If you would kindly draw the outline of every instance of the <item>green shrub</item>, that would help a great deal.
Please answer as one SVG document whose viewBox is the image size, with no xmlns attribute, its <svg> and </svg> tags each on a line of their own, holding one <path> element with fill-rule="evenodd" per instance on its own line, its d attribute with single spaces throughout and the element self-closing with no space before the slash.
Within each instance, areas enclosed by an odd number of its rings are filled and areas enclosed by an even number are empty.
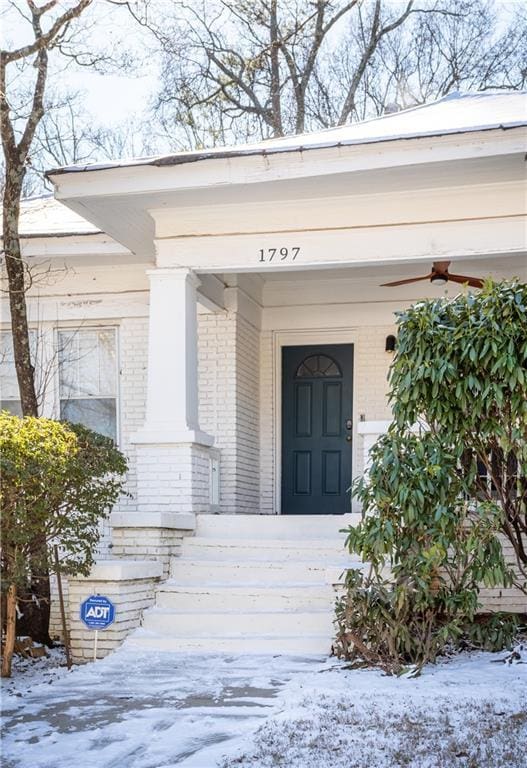
<svg viewBox="0 0 527 768">
<path fill-rule="evenodd" d="M 516 619 L 503 616 L 483 623 L 477 619 L 479 585 L 525 587 L 527 528 L 527 286 L 514 281 L 500 284 L 488 283 L 479 295 L 460 295 L 455 298 L 423 301 L 400 314 L 397 351 L 390 375 L 394 422 L 372 448 L 369 474 L 354 484 L 353 493 L 363 507 L 362 523 L 348 531 L 347 547 L 369 565 L 362 571 L 348 572 L 345 597 L 337 603 L 337 653 L 352 659 L 362 659 L 397 674 L 410 664 L 419 669 L 447 647 L 477 642 L 479 647 L 498 649 L 511 637 Z M 510 539 L 518 561 L 515 573 L 506 566 L 498 534 Z"/>
<path fill-rule="evenodd" d="M 100 535 L 100 522 L 110 511 L 122 490 L 127 461 L 110 440 L 79 425 L 71 425 L 43 418 L 19 417 L 1 411 L 0 416 L 0 500 L 2 508 L 1 532 L 2 536 L 2 587 L 14 583 L 21 589 L 40 571 L 48 570 L 52 564 L 51 549 L 56 542 L 61 548 L 61 571 L 66 574 L 87 573 L 92 565 L 94 554 Z M 35 536 L 45 536 L 45 545 L 40 552 L 33 551 Z"/>
</svg>

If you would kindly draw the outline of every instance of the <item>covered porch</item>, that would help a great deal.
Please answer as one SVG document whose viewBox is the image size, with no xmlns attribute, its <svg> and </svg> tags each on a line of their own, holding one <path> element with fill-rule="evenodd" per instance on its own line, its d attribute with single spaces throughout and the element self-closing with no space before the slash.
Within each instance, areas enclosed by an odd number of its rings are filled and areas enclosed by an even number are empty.
<svg viewBox="0 0 527 768">
<path fill-rule="evenodd" d="M 318 513 L 317 503 L 309 502 L 316 485 L 320 511 L 341 513 L 350 508 L 349 483 L 366 469 L 368 448 L 388 424 L 387 375 L 391 359 L 385 340 L 394 333 L 394 313 L 422 297 L 436 297 L 466 289 L 449 282 L 440 287 L 425 280 L 402 287 L 382 288 L 381 283 L 428 274 L 434 261 L 450 261 L 450 272 L 482 278 L 526 277 L 524 154 L 525 127 L 513 117 L 522 109 L 513 96 L 483 95 L 453 120 L 456 100 L 417 109 L 415 127 L 404 113 L 333 131 L 236 148 L 189 153 L 112 165 L 70 169 L 51 174 L 57 197 L 148 263 L 149 316 L 146 408 L 142 427 L 131 436 L 138 521 L 146 516 L 212 512 L 261 514 Z M 321 357 L 326 358 L 327 387 L 316 383 L 322 376 Z M 312 442 L 303 448 L 301 437 Z"/>
<path fill-rule="evenodd" d="M 179 452 L 184 441 L 209 461 L 208 490 L 206 472 L 202 472 L 203 504 L 193 511 L 259 514 L 338 514 L 352 509 L 348 485 L 366 469 L 370 446 L 390 422 L 387 375 L 393 355 L 389 339 L 396 331 L 394 314 L 420 298 L 454 295 L 463 288 L 454 284 L 438 286 L 426 281 L 396 288 L 382 287 L 381 283 L 427 273 L 432 263 L 421 260 L 380 266 L 349 266 L 330 269 L 294 269 L 215 274 L 167 267 L 151 273 L 151 281 L 164 285 L 163 307 L 157 329 L 153 327 L 151 304 L 148 392 L 146 423 L 155 424 L 149 417 L 148 404 L 158 409 L 157 423 L 165 428 L 177 409 L 173 401 L 177 390 L 180 404 L 187 403 L 180 423 L 192 440 L 173 439 Z M 479 258 L 454 261 L 451 271 L 498 279 L 526 275 L 524 258 L 510 255 L 501 259 Z M 161 435 L 156 449 L 147 441 L 155 435 L 152 426 L 150 437 L 144 431 L 134 437 L 139 455 L 157 450 L 157 460 L 145 462 L 145 467 L 162 467 L 160 456 L 170 450 L 168 435 Z M 182 328 L 181 309 L 184 305 L 197 324 L 186 324 L 187 334 L 173 333 L 173 327 Z M 170 501 L 152 500 L 152 477 L 145 503 L 170 508 Z M 335 360 L 340 371 L 322 369 L 327 359 Z M 305 359 L 320 370 L 301 370 Z M 191 359 L 194 368 L 185 370 L 181 361 Z M 151 289 L 151 303 L 160 294 Z M 294 370 L 287 360 L 292 353 Z M 185 502 L 179 497 L 178 508 Z"/>
</svg>

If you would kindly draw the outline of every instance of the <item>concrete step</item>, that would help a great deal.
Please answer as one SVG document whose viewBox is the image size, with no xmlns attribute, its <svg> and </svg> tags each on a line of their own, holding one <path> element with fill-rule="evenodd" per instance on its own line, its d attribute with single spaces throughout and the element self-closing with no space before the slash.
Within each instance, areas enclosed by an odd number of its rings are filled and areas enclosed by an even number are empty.
<svg viewBox="0 0 527 768">
<path fill-rule="evenodd" d="M 277 611 L 289 610 L 294 611 L 325 610 L 332 611 L 338 592 L 330 585 L 314 585 L 295 587 L 282 585 L 266 586 L 240 586 L 222 587 L 196 586 L 182 586 L 169 581 L 158 588 L 156 605 L 160 608 L 167 608 L 178 611 L 232 611 L 250 612 L 258 610 Z"/>
<path fill-rule="evenodd" d="M 222 584 L 251 586 L 255 585 L 278 584 L 300 585 L 309 583 L 314 584 L 332 584 L 340 582 L 344 569 L 356 566 L 351 560 L 347 565 L 339 564 L 279 561 L 273 562 L 214 560 L 210 559 L 192 560 L 183 556 L 171 558 L 170 569 L 170 578 L 181 585 L 218 585 Z"/>
<path fill-rule="evenodd" d="M 343 574 L 348 567 L 365 567 L 346 552 L 344 545 L 346 534 L 340 530 L 357 523 L 360 516 L 351 514 L 342 516 L 197 515 L 196 536 L 184 538 L 181 557 L 171 557 L 169 581 L 158 586 L 155 606 L 144 613 L 142 626 L 126 642 L 134 647 L 186 652 L 322 655 L 329 653 L 334 632 L 334 606 Z"/>
<path fill-rule="evenodd" d="M 331 539 L 296 540 L 282 539 L 260 539 L 253 541 L 246 539 L 227 539 L 205 536 L 184 539 L 182 555 L 194 560 L 208 559 L 219 560 L 281 561 L 311 562 L 337 564 L 342 564 L 345 568 L 352 558 L 343 546 L 343 541 L 337 538 Z"/>
<path fill-rule="evenodd" d="M 349 513 L 344 515 L 228 515 L 221 514 L 215 515 L 197 515 L 196 522 L 196 536 L 232 539 L 248 539 L 252 542 L 262 539 L 288 539 L 293 541 L 301 539 L 320 539 L 329 538 L 344 539 L 346 535 L 339 531 L 356 524 L 360 521 L 362 515 Z"/>
<path fill-rule="evenodd" d="M 187 637 L 183 638 L 166 636 L 147 631 L 140 628 L 133 633 L 125 642 L 126 646 L 136 649 L 148 649 L 158 651 L 209 653 L 248 654 L 275 655 L 283 654 L 295 656 L 327 656 L 331 649 L 331 636 L 326 633 L 320 635 L 266 636 L 250 634 L 238 635 L 226 635 L 202 637 Z"/>
<path fill-rule="evenodd" d="M 333 634 L 333 617 L 330 610 L 302 612 L 281 611 L 227 612 L 204 613 L 199 611 L 187 612 L 178 612 L 168 609 L 152 608 L 144 613 L 142 627 L 159 635 L 167 635 L 173 637 L 216 637 L 226 634 L 233 636 L 248 634 L 268 636 L 289 636 L 306 634 L 311 635 L 325 634 L 329 639 Z"/>
</svg>

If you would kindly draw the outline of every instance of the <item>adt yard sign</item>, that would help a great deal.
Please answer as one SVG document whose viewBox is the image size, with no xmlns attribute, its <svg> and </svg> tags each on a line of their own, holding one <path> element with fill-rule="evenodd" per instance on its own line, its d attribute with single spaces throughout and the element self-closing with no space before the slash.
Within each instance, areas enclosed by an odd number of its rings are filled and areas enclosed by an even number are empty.
<svg viewBox="0 0 527 768">
<path fill-rule="evenodd" d="M 100 595 L 92 595 L 81 604 L 80 613 L 80 618 L 88 628 L 96 630 L 105 629 L 115 621 L 115 605 L 107 598 Z"/>
</svg>

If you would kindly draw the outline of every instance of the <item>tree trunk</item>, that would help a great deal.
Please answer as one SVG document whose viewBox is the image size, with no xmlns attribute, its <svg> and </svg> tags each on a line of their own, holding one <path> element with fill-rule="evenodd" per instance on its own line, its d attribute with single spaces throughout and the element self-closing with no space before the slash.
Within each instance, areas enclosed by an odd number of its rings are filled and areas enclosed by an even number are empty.
<svg viewBox="0 0 527 768">
<path fill-rule="evenodd" d="M 8 170 L 6 174 L 3 205 L 3 236 L 9 292 L 10 310 L 14 357 L 23 415 L 38 417 L 38 403 L 35 386 L 34 367 L 31 358 L 30 340 L 27 313 L 25 268 L 20 246 L 19 227 L 18 228 L 22 184 L 25 173 L 23 168 L 16 164 L 15 158 L 7 158 Z M 49 574 L 45 572 L 32 579 L 31 588 L 20 595 L 24 607 L 23 611 L 24 615 L 18 623 L 20 633 L 30 635 L 34 641 L 48 645 L 53 644 L 49 635 L 50 596 Z M 33 549 L 38 553 L 45 545 L 45 536 L 36 535 Z"/>
<path fill-rule="evenodd" d="M 20 599 L 22 614 L 17 621 L 17 631 L 19 635 L 29 635 L 35 642 L 52 647 L 53 642 L 49 634 L 50 606 L 50 591 L 49 570 L 47 569 L 36 577 L 33 574 L 30 588 L 23 592 Z M 35 549 L 45 547 L 45 538 L 41 535 L 36 535 L 33 545 Z"/>
<path fill-rule="evenodd" d="M 38 416 L 38 405 L 35 387 L 34 372 L 31 355 L 27 314 L 25 270 L 21 252 L 18 226 L 22 183 L 24 176 L 24 169 L 19 167 L 12 168 L 12 158 L 6 158 L 8 169 L 6 173 L 3 207 L 3 237 L 9 293 L 12 335 L 15 365 L 20 394 L 23 416 Z"/>
<path fill-rule="evenodd" d="M 16 612 L 16 586 L 12 583 L 8 588 L 6 600 L 6 629 L 5 642 L 3 650 L 1 673 L 1 678 L 6 678 L 11 677 L 12 659 L 15 644 L 16 632 L 15 634 Z"/>
</svg>

